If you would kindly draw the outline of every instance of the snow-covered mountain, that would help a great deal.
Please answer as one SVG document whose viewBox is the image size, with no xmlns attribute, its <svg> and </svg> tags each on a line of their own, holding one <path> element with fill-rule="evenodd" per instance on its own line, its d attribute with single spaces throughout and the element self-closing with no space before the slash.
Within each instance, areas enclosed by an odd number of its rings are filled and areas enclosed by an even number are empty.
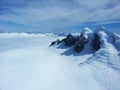
<svg viewBox="0 0 120 90">
<path fill-rule="evenodd" d="M 98 27 L 97 29 L 93 31 L 88 28 L 86 28 L 82 31 L 77 33 L 78 34 L 68 34 L 66 37 L 66 34 L 53 34 L 49 33 L 45 34 L 39 33 L 41 34 L 37 34 L 31 33 L 33 34 L 21 33 L 0 33 L 0 85 L 0 89 L 5 90 L 120 90 L 120 35 L 115 34 L 108 31 L 106 29 L 102 27 Z M 50 42 L 51 46 L 49 47 Z"/>
<path fill-rule="evenodd" d="M 120 36 L 110 32 L 105 29 L 104 27 L 100 26 L 94 31 L 90 30 L 89 28 L 85 28 L 82 32 L 79 33 L 81 34 L 75 35 L 69 34 L 66 36 L 67 37 L 61 40 L 57 39 L 57 40 L 52 42 L 50 46 L 52 46 L 56 44 L 64 44 L 66 46 L 70 46 L 74 45 L 74 49 L 76 52 L 80 52 L 85 48 L 86 48 L 86 45 L 90 45 L 88 46 L 87 47 L 90 47 L 94 49 L 95 50 L 99 50 L 100 48 L 104 48 L 109 46 L 106 44 L 112 44 L 113 46 L 118 48 L 118 49 L 120 48 L 116 46 L 120 46 L 119 45 L 115 45 L 116 43 L 119 44 Z"/>
<path fill-rule="evenodd" d="M 83 66 L 83 64 L 86 68 L 86 66 L 92 69 L 93 69 L 94 73 L 97 72 L 94 76 L 96 79 L 96 80 L 100 81 L 103 86 L 107 87 L 107 89 L 105 90 L 119 90 L 120 88 L 119 84 L 120 84 L 120 50 L 120 35 L 115 34 L 108 31 L 103 27 L 102 26 L 98 26 L 95 31 L 93 31 L 88 28 L 86 28 L 82 31 L 80 36 L 69 35 L 65 38 L 60 41 L 61 40 L 57 40 L 53 42 L 52 42 L 50 46 L 52 46 L 56 44 L 57 42 L 58 47 L 61 46 L 62 43 L 62 47 L 65 46 L 69 47 L 73 54 L 75 53 L 74 51 L 78 52 L 81 56 L 81 53 L 87 54 L 85 53 L 91 52 L 92 54 L 93 55 L 88 58 L 87 58 L 85 62 L 80 63 L 80 66 Z M 98 75 L 98 74 L 100 74 L 99 78 Z"/>
</svg>

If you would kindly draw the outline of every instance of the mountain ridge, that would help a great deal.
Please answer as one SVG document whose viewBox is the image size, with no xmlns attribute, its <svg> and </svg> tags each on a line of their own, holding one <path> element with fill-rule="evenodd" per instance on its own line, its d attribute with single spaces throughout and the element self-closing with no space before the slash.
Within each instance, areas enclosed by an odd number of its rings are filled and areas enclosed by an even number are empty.
<svg viewBox="0 0 120 90">
<path fill-rule="evenodd" d="M 74 46 L 74 50 L 79 53 L 80 52 L 84 49 L 87 44 L 90 44 L 87 46 L 89 46 L 95 50 L 96 51 L 103 47 L 107 47 L 107 43 L 111 43 L 116 49 L 119 47 L 116 47 L 120 45 L 119 40 L 120 40 L 120 36 L 114 33 L 107 31 L 104 27 L 100 26 L 95 29 L 97 30 L 92 31 L 91 29 L 87 28 L 86 28 L 82 31 L 81 31 L 79 35 L 75 35 L 69 34 L 66 36 L 67 37 L 61 40 L 57 39 L 57 40 L 52 42 L 50 45 L 50 46 L 57 45 L 61 45 L 59 44 L 64 43 L 64 45 L 68 47 L 70 46 Z M 117 44 L 117 45 L 114 44 L 118 43 Z"/>
</svg>

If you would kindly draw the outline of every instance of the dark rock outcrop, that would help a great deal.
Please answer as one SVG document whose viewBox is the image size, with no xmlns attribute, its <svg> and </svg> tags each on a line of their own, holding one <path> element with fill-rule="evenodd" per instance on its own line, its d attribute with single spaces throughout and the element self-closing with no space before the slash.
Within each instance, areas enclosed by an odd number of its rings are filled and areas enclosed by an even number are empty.
<svg viewBox="0 0 120 90">
<path fill-rule="evenodd" d="M 89 39 L 84 37 L 83 37 L 82 33 L 81 35 L 77 37 L 72 35 L 73 34 L 68 34 L 67 37 L 61 40 L 57 39 L 57 40 L 52 42 L 50 45 L 50 46 L 57 45 L 63 42 L 64 42 L 65 47 L 66 46 L 70 46 L 74 45 L 74 49 L 76 52 L 80 52 L 84 49 L 85 43 L 86 45 L 89 41 Z M 101 42 L 100 44 L 100 39 L 98 35 L 97 34 L 96 32 L 94 35 L 93 41 L 92 39 L 92 44 L 91 44 L 94 49 L 95 51 L 96 49 L 96 51 L 100 49 L 100 46 Z"/>
<path fill-rule="evenodd" d="M 57 40 L 52 42 L 50 45 L 50 46 L 57 45 L 63 42 L 64 42 L 65 47 L 66 46 L 70 46 L 74 45 L 74 50 L 77 52 L 81 52 L 84 48 L 85 44 L 88 43 L 89 40 L 85 38 L 84 38 L 82 34 L 79 36 L 74 36 L 71 34 L 69 34 L 66 36 L 67 37 L 61 40 L 57 39 Z"/>
<path fill-rule="evenodd" d="M 100 39 L 98 35 L 97 34 L 96 32 L 94 35 L 94 37 L 92 41 L 92 45 L 93 47 L 96 51 L 100 49 L 100 43 L 101 45 L 100 40 Z"/>
<path fill-rule="evenodd" d="M 52 42 L 50 45 L 51 46 L 60 44 L 62 41 L 58 39 L 57 40 Z"/>
<path fill-rule="evenodd" d="M 70 34 L 68 34 L 66 38 L 61 41 L 64 41 L 65 45 L 66 46 L 70 46 L 75 45 L 75 43 L 77 39 L 76 37 Z"/>
<path fill-rule="evenodd" d="M 81 52 L 84 48 L 85 44 L 89 42 L 89 40 L 83 37 L 83 35 L 81 33 L 79 40 L 78 38 L 75 44 L 74 50 L 77 52 Z"/>
</svg>

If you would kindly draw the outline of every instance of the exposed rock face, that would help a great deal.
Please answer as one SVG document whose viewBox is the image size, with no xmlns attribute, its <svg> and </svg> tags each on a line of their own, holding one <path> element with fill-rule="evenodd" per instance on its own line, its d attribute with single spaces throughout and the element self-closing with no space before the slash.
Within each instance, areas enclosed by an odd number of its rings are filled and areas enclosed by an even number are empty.
<svg viewBox="0 0 120 90">
<path fill-rule="evenodd" d="M 99 37 L 95 32 L 94 37 L 92 41 L 92 45 L 93 47 L 96 51 L 100 49 L 100 38 Z"/>
<path fill-rule="evenodd" d="M 62 41 L 61 42 L 58 38 L 57 40 L 52 42 L 50 45 L 51 46 L 60 44 Z"/>
<path fill-rule="evenodd" d="M 62 40 L 64 41 L 66 46 L 76 45 L 75 44 L 75 43 L 77 39 L 76 37 L 70 34 L 68 34 L 66 38 Z"/>
<path fill-rule="evenodd" d="M 85 44 L 88 43 L 88 39 L 83 38 L 85 39 L 81 38 L 76 42 L 74 49 L 76 52 L 81 52 L 84 48 Z"/>
<path fill-rule="evenodd" d="M 76 52 L 81 52 L 84 48 L 85 44 L 89 42 L 88 38 L 86 38 L 83 34 L 82 32 L 80 36 L 78 39 L 77 38 L 74 49 Z"/>
</svg>

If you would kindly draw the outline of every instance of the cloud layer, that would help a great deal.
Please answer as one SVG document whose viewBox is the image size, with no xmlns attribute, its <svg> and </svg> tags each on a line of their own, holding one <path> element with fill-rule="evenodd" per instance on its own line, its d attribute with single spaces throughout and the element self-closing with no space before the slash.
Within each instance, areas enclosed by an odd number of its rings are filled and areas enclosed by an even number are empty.
<svg viewBox="0 0 120 90">
<path fill-rule="evenodd" d="M 79 0 L 0 0 L 0 21 L 2 24 L 2 25 L 0 24 L 0 28 L 3 29 L 12 29 L 17 30 L 18 26 L 17 28 L 16 25 L 19 26 L 19 30 L 38 30 L 43 31 L 41 30 L 50 31 L 60 29 L 61 29 L 72 26 L 85 23 L 92 23 L 94 22 L 98 24 L 99 23 L 106 23 L 119 22 L 120 20 L 120 0 Z M 6 28 L 6 22 L 8 26 Z M 11 24 L 12 22 L 12 26 Z M 8 25 L 9 24 L 11 25 Z"/>
</svg>

